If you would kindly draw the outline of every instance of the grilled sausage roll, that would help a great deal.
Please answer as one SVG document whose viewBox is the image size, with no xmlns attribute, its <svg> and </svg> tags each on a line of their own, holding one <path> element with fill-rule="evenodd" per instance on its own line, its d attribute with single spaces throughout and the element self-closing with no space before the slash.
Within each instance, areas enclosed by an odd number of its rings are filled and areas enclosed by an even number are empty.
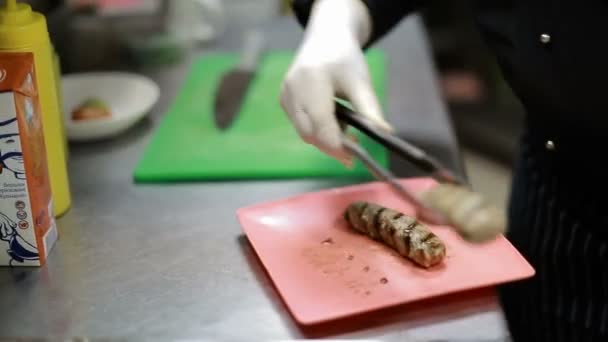
<svg viewBox="0 0 608 342">
<path fill-rule="evenodd" d="M 348 206 L 344 214 L 345 218 L 353 229 L 389 246 L 403 256 L 423 267 L 428 268 L 441 262 L 447 253 L 444 243 L 424 225 L 419 222 L 414 218 L 406 215 L 395 210 L 372 203 L 364 202 L 355 202 Z"/>
</svg>

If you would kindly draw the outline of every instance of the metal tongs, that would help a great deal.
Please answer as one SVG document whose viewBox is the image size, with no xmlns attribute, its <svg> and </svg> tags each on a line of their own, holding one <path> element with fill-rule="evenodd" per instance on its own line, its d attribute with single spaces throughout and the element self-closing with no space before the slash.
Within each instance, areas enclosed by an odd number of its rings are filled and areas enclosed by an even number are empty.
<svg viewBox="0 0 608 342">
<path fill-rule="evenodd" d="M 455 175 L 434 158 L 419 148 L 400 138 L 377 128 L 365 117 L 355 112 L 336 100 L 336 116 L 341 123 L 350 125 L 410 162 L 427 173 L 434 179 L 440 183 L 447 183 L 463 185 L 466 183 Z M 385 169 L 375 161 L 363 147 L 345 136 L 343 140 L 343 145 L 347 151 L 359 159 L 376 178 L 388 184 L 400 197 L 415 206 L 419 218 L 428 220 L 433 223 L 442 224 L 446 222 L 442 215 L 422 204 L 413 193 L 401 185 L 390 171 Z"/>
</svg>

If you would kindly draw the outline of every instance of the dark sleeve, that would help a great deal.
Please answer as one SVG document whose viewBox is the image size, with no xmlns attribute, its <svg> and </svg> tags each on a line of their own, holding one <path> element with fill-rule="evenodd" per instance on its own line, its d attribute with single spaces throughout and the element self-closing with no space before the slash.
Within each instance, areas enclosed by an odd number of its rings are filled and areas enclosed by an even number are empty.
<svg viewBox="0 0 608 342">
<path fill-rule="evenodd" d="M 366 45 L 369 46 L 381 38 L 391 30 L 402 19 L 409 14 L 418 9 L 427 1 L 424 0 L 360 0 L 368 7 L 372 22 L 372 32 L 369 40 Z M 293 0 L 292 4 L 295 15 L 299 23 L 303 26 L 307 24 L 312 6 L 315 0 Z"/>
</svg>

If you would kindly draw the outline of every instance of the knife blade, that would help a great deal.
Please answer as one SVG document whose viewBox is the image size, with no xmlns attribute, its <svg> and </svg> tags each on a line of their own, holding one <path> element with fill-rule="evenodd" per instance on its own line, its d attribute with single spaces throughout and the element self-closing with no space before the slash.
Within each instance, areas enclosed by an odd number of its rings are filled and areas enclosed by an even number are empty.
<svg viewBox="0 0 608 342">
<path fill-rule="evenodd" d="M 263 50 L 263 38 L 261 33 L 257 31 L 249 31 L 245 37 L 241 57 L 239 64 L 224 75 L 221 81 L 216 94 L 214 106 L 214 115 L 216 127 L 223 131 L 229 128 L 237 117 L 250 85 L 255 75 L 259 60 Z"/>
</svg>

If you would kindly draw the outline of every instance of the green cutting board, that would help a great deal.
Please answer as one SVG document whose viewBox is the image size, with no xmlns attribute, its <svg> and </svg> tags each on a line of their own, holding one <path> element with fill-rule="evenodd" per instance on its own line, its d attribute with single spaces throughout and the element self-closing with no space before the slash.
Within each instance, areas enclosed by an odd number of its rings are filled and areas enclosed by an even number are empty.
<svg viewBox="0 0 608 342">
<path fill-rule="evenodd" d="M 237 64 L 238 56 L 231 54 L 220 54 L 206 55 L 195 62 L 183 86 L 154 135 L 134 173 L 135 182 L 159 182 L 260 179 L 321 177 L 369 177 L 369 172 L 358 162 L 350 170 L 301 140 L 294 129 L 279 103 L 280 84 L 293 58 L 293 52 L 268 52 L 262 60 L 239 113 L 231 127 L 224 131 L 218 130 L 214 124 L 213 111 L 214 97 L 222 75 Z M 385 104 L 386 74 L 386 64 L 384 54 L 379 50 L 368 50 L 367 57 L 375 89 L 381 102 Z M 384 148 L 356 131 L 360 142 L 381 165 L 387 166 L 388 157 Z"/>
</svg>

